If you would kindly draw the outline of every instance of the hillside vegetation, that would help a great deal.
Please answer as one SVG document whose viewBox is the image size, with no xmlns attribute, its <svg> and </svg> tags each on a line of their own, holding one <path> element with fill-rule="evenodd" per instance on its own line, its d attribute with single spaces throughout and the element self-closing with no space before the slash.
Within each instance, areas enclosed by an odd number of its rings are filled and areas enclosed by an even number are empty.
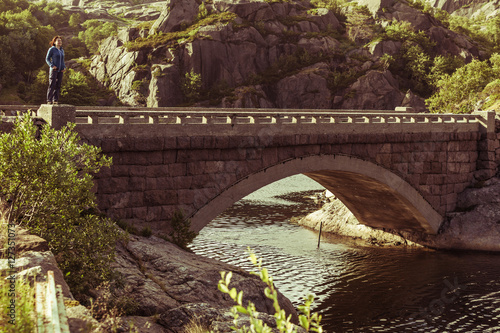
<svg viewBox="0 0 500 333">
<path fill-rule="evenodd" d="M 53 34 L 63 34 L 66 57 L 71 69 L 65 79 L 62 97 L 66 103 L 111 105 L 119 103 L 137 106 L 177 106 L 182 105 L 231 107 L 391 109 L 399 105 L 412 106 L 418 111 L 467 113 L 479 108 L 495 108 L 499 96 L 498 59 L 500 32 L 500 16 L 494 6 L 481 1 L 470 1 L 466 10 L 448 5 L 443 9 L 432 7 L 432 2 L 420 0 L 394 0 L 381 7 L 379 1 L 361 0 L 350 2 L 342 0 L 272 1 L 237 3 L 230 1 L 171 0 L 163 3 L 145 2 L 132 4 L 108 1 L 98 8 L 95 1 L 86 1 L 82 7 L 64 7 L 57 3 L 6 0 L 1 3 L 0 26 L 0 102 L 5 103 L 43 103 L 48 69 L 43 60 Z"/>
</svg>

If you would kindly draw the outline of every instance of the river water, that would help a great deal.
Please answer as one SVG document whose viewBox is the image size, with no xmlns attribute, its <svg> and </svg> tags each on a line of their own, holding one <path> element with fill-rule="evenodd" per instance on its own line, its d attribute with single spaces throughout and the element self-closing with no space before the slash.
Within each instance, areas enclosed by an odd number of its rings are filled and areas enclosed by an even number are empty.
<svg viewBox="0 0 500 333">
<path fill-rule="evenodd" d="M 263 261 L 263 266 L 268 268 L 279 290 L 296 305 L 301 304 L 304 296 L 311 293 L 315 295 L 314 311 L 321 312 L 323 328 L 328 332 L 500 332 L 500 255 L 490 253 L 438 251 L 422 249 L 364 247 L 348 239 L 337 237 L 323 237 L 318 250 L 318 233 L 289 222 L 289 218 L 304 215 L 317 209 L 310 195 L 322 190 L 321 186 L 303 175 L 298 175 L 284 179 L 267 186 L 236 203 L 204 228 L 191 245 L 191 249 L 198 254 L 236 265 L 248 270 L 253 270 L 246 251 L 249 246 Z"/>
</svg>

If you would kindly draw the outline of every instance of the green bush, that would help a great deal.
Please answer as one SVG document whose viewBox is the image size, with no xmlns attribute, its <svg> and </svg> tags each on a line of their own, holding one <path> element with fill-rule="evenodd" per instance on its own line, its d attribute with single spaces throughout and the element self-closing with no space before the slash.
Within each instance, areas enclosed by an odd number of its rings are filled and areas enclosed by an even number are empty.
<svg viewBox="0 0 500 333">
<path fill-rule="evenodd" d="M 82 40 L 92 54 L 98 51 L 100 41 L 106 38 L 117 34 L 118 27 L 116 23 L 112 22 L 103 22 L 95 19 L 88 20 L 81 24 L 83 31 L 79 31 L 78 38 Z"/>
<path fill-rule="evenodd" d="M 436 84 L 438 91 L 432 96 L 425 101 L 432 112 L 437 112 L 469 113 L 474 110 L 474 106 L 479 99 L 479 95 L 485 87 L 499 75 L 496 60 L 500 58 L 497 54 L 492 57 L 492 62 L 488 61 L 484 61 L 474 60 L 470 63 L 458 69 L 451 75 L 444 75 Z"/>
<path fill-rule="evenodd" d="M 91 189 L 94 185 L 92 176 L 102 168 L 111 165 L 111 159 L 102 155 L 99 148 L 82 143 L 74 130 L 74 124 L 69 124 L 60 130 L 55 130 L 47 125 L 43 125 L 37 138 L 37 129 L 28 113 L 17 120 L 11 133 L 5 133 L 0 136 L 0 199 L 8 209 L 4 216 L 9 223 L 14 223 L 28 229 L 33 233 L 47 240 L 49 247 L 55 256 L 60 268 L 66 276 L 66 280 L 76 295 L 98 285 L 103 281 L 113 276 L 108 263 L 114 258 L 115 243 L 119 238 L 118 229 L 111 221 L 94 214 L 95 206 L 95 196 Z"/>
<path fill-rule="evenodd" d="M 192 68 L 191 71 L 186 73 L 184 78 L 181 83 L 181 89 L 187 102 L 192 103 L 197 101 L 200 97 L 202 86 L 202 81 L 201 74 L 197 74 Z"/>
<path fill-rule="evenodd" d="M 184 249 L 187 249 L 187 245 L 192 242 L 197 235 L 197 233 L 191 230 L 190 231 L 191 221 L 185 217 L 182 211 L 178 210 L 179 211 L 175 211 L 171 219 L 171 225 L 173 230 L 170 234 L 170 239 L 166 239 Z"/>
</svg>

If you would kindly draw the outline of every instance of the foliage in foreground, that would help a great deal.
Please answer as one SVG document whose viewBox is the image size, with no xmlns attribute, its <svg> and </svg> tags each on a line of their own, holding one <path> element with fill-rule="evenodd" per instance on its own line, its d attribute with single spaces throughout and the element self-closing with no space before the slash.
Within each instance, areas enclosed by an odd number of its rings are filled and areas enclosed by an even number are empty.
<svg viewBox="0 0 500 333">
<path fill-rule="evenodd" d="M 60 268 L 66 276 L 66 280 L 73 292 L 77 295 L 111 277 L 112 273 L 108 263 L 114 258 L 114 251 L 119 232 L 114 223 L 95 214 L 95 195 L 91 190 L 94 185 L 92 175 L 98 172 L 100 168 L 111 164 L 111 159 L 102 155 L 99 148 L 81 143 L 77 133 L 73 131 L 75 124 L 69 124 L 60 130 L 56 130 L 47 125 L 43 125 L 37 139 L 37 129 L 28 113 L 18 119 L 12 132 L 1 134 L 0 139 L 0 199 L 8 207 L 5 216 L 8 223 L 16 224 L 47 240 L 49 247 L 55 256 Z"/>
<path fill-rule="evenodd" d="M 238 332 L 273 333 L 272 329 L 257 318 L 257 312 L 255 306 L 252 302 L 248 303 L 247 307 L 243 307 L 243 291 L 238 292 L 235 288 L 230 289 L 229 286 L 232 276 L 232 272 L 226 272 L 221 272 L 222 279 L 218 282 L 218 289 L 222 292 L 228 294 L 237 304 L 230 309 L 234 319 L 233 322 L 235 326 L 231 328 Z M 266 268 L 262 267 L 262 259 L 258 259 L 253 252 L 249 249 L 249 258 L 258 270 L 258 272 L 251 272 L 251 274 L 257 275 L 267 286 L 264 291 L 267 298 L 272 299 L 275 312 L 274 316 L 276 320 L 277 329 L 281 332 L 289 333 L 298 331 L 298 327 L 291 323 L 291 314 L 287 317 L 285 312 L 280 306 L 278 300 L 278 293 L 274 286 L 273 279 L 268 273 Z M 324 332 L 320 323 L 322 316 L 316 313 L 312 314 L 310 308 L 314 300 L 314 296 L 310 295 L 305 298 L 305 304 L 298 307 L 300 312 L 299 319 L 300 324 L 305 330 L 319 333 Z M 251 327 L 239 326 L 238 321 L 240 314 L 249 315 L 251 324 Z"/>
<path fill-rule="evenodd" d="M 2 323 L 1 332 L 6 333 L 30 333 L 35 331 L 35 319 L 33 315 L 35 311 L 35 288 L 28 281 L 18 278 L 15 281 L 15 287 L 16 288 L 11 288 L 11 281 L 0 275 L 0 323 Z M 13 324 L 8 322 L 11 321 L 9 306 L 11 306 L 13 300 L 15 300 L 15 323 Z M 11 291 L 15 289 L 15 292 Z"/>
</svg>

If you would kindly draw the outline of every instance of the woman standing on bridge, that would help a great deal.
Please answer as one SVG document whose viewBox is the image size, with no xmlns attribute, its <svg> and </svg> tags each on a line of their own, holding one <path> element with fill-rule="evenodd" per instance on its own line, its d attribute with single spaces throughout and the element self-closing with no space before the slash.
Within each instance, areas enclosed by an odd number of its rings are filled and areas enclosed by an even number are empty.
<svg viewBox="0 0 500 333">
<path fill-rule="evenodd" d="M 49 85 L 47 93 L 47 104 L 58 104 L 63 74 L 66 67 L 64 61 L 64 51 L 62 48 L 62 38 L 59 36 L 55 36 L 50 43 L 51 46 L 48 51 L 46 57 L 46 63 L 50 66 L 49 79 Z"/>
</svg>

